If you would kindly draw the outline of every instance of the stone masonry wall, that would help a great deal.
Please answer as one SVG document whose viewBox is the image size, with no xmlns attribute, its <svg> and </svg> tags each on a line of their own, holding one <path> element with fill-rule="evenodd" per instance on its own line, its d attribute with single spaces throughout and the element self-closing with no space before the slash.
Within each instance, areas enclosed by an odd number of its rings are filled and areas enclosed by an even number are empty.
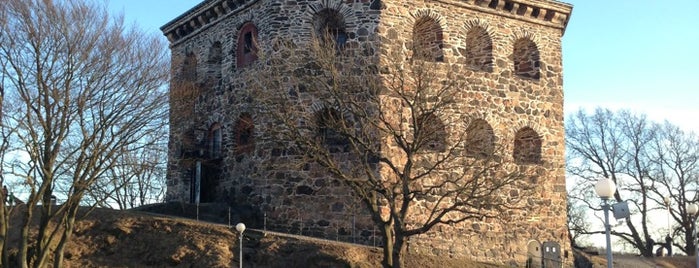
<svg viewBox="0 0 699 268">
<path fill-rule="evenodd" d="M 361 206 L 341 184 L 325 175 L 320 167 L 312 165 L 270 172 L 273 176 L 260 176 L 264 161 L 294 160 L 293 153 L 259 143 L 250 150 L 239 150 L 241 118 L 250 117 L 254 128 L 248 128 L 254 140 L 273 126 L 252 109 L 244 78 L 259 73 L 260 63 L 238 68 L 239 36 L 243 24 L 254 23 L 259 44 L 279 36 L 286 36 L 301 43 L 309 39 L 314 29 L 314 15 L 327 8 L 337 11 L 344 19 L 347 46 L 373 46 L 379 55 L 388 55 L 396 50 L 411 56 L 415 23 L 427 19 L 441 27 L 440 64 L 458 66 L 459 74 L 470 83 L 464 90 L 458 111 L 486 121 L 492 127 L 496 142 L 505 146 L 509 153 L 515 150 L 515 139 L 523 129 L 530 130 L 542 141 L 540 159 L 532 164 L 543 171 L 537 181 L 537 194 L 528 197 L 526 210 L 514 211 L 505 219 L 468 222 L 452 226 L 438 226 L 430 233 L 409 240 L 409 250 L 428 251 L 442 256 L 465 255 L 477 260 L 523 265 L 527 258 L 527 249 L 531 241 L 560 243 L 564 266 L 572 264 L 566 226 L 566 200 L 564 166 L 563 97 L 561 39 L 571 7 L 554 1 L 406 1 L 372 0 L 322 1 L 208 0 L 161 28 L 171 41 L 173 75 L 167 200 L 190 201 L 192 181 L 197 173 L 201 176 L 201 202 L 251 203 L 251 213 L 271 229 L 367 244 L 381 243 Z M 511 153 L 503 156 L 514 163 L 518 161 Z M 220 134 L 220 144 L 214 141 Z"/>
</svg>

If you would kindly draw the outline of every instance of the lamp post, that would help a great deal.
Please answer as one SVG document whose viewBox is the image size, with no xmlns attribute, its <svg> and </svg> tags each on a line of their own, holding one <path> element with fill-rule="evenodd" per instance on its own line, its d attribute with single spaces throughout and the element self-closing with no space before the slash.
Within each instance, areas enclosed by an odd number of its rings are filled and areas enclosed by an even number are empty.
<svg viewBox="0 0 699 268">
<path fill-rule="evenodd" d="M 605 224 L 606 242 L 607 268 L 613 268 L 613 258 L 611 248 L 611 236 L 610 232 L 611 227 L 609 223 L 609 215 L 610 206 L 609 201 L 613 196 L 616 191 L 616 187 L 615 183 L 610 179 L 604 178 L 597 181 L 595 185 L 595 192 L 603 201 L 602 207 L 604 211 Z"/>
<path fill-rule="evenodd" d="M 665 205 L 667 210 L 667 234 L 665 238 L 667 250 L 667 256 L 672 256 L 672 239 L 671 234 L 670 219 L 671 213 L 670 208 L 671 210 L 670 204 L 671 206 L 671 200 L 670 196 L 665 196 L 663 199 Z"/>
<path fill-rule="evenodd" d="M 665 205 L 667 209 L 667 236 L 669 237 L 671 232 L 670 227 L 670 204 L 671 200 L 669 196 L 665 196 L 663 200 Z"/>
<path fill-rule="evenodd" d="M 692 235 L 692 242 L 695 243 L 696 255 L 695 253 L 696 263 L 696 267 L 699 268 L 699 247 L 697 247 L 696 242 L 696 234 L 697 236 L 696 227 L 696 214 L 699 210 L 699 205 L 690 203 L 686 207 L 686 211 L 691 221 Z"/>
<path fill-rule="evenodd" d="M 243 257 L 242 253 L 243 243 L 243 232 L 245 231 L 246 227 L 244 223 L 238 223 L 235 227 L 236 229 L 239 233 L 239 237 L 240 241 L 239 246 L 239 267 L 242 268 L 243 266 Z"/>
</svg>

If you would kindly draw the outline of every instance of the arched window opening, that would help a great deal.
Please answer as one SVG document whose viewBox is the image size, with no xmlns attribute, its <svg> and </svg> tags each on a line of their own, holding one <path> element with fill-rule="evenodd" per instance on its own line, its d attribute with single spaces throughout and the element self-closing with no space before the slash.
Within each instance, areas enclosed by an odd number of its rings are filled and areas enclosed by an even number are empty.
<svg viewBox="0 0 699 268">
<path fill-rule="evenodd" d="M 243 67 L 249 65 L 257 60 L 258 43 L 258 34 L 256 26 L 251 22 L 246 22 L 241 28 L 238 35 L 237 47 L 236 54 L 237 54 L 236 61 L 237 67 Z"/>
<path fill-rule="evenodd" d="M 432 113 L 422 115 L 417 118 L 416 123 L 417 124 L 416 129 L 417 136 L 415 141 L 419 143 L 419 149 L 422 150 L 442 152 L 446 150 L 446 131 L 442 120 Z"/>
<path fill-rule="evenodd" d="M 196 56 L 193 52 L 189 52 L 186 56 L 183 63 L 182 72 L 182 76 L 183 81 L 188 82 L 196 82 L 197 78 L 197 60 Z"/>
<path fill-rule="evenodd" d="M 480 119 L 476 119 L 466 128 L 465 150 L 466 156 L 482 159 L 487 158 L 493 155 L 495 139 L 493 130 L 491 126 L 487 121 Z"/>
<path fill-rule="evenodd" d="M 416 21 L 413 27 L 413 58 L 419 60 L 443 62 L 444 61 L 443 48 L 443 31 L 438 21 L 430 17 L 422 17 Z"/>
<path fill-rule="evenodd" d="M 348 39 L 344 17 L 336 10 L 327 8 L 320 11 L 314 15 L 314 28 L 316 36 L 326 43 L 331 43 L 338 49 L 343 49 Z"/>
<path fill-rule="evenodd" d="M 213 43 L 209 49 L 209 55 L 208 62 L 211 63 L 215 64 L 219 64 L 222 62 L 223 56 L 222 50 L 222 46 L 221 42 L 217 41 Z"/>
<path fill-rule="evenodd" d="M 466 56 L 467 64 L 472 70 L 492 72 L 493 70 L 493 57 L 492 53 L 493 47 L 491 38 L 487 31 L 481 27 L 474 27 L 467 33 L 466 40 Z"/>
<path fill-rule="evenodd" d="M 342 133 L 346 131 L 344 131 L 347 127 L 345 120 L 337 110 L 329 108 L 324 108 L 316 113 L 316 119 L 318 130 L 318 136 L 327 147 L 330 153 L 348 152 L 350 148 L 350 143 L 348 137 Z"/>
<path fill-rule="evenodd" d="M 540 56 L 538 48 L 534 42 L 526 38 L 521 38 L 515 42 L 513 51 L 514 69 L 516 75 L 520 77 L 534 79 L 540 79 Z"/>
<path fill-rule="evenodd" d="M 209 156 L 214 159 L 221 158 L 222 156 L 222 135 L 221 124 L 215 123 L 210 127 L 208 141 Z"/>
<path fill-rule="evenodd" d="M 536 131 L 528 127 L 525 127 L 518 131 L 515 136 L 514 145 L 513 155 L 514 161 L 518 164 L 537 164 L 541 162 L 541 150 L 542 142 L 541 138 Z"/>
<path fill-rule="evenodd" d="M 254 139 L 254 124 L 251 115 L 244 112 L 239 118 L 235 126 L 235 139 L 236 145 L 235 152 L 239 154 L 244 153 L 250 153 L 254 151 L 255 144 Z"/>
</svg>

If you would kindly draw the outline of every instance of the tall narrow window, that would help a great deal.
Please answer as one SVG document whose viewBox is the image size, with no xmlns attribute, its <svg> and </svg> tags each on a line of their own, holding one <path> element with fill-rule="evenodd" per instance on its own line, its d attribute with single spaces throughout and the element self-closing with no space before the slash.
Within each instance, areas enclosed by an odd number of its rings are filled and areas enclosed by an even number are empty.
<svg viewBox="0 0 699 268">
<path fill-rule="evenodd" d="M 513 54 L 514 73 L 518 76 L 523 78 L 538 79 L 540 78 L 540 55 L 536 44 L 532 41 L 526 38 L 521 38 L 514 43 Z"/>
<path fill-rule="evenodd" d="M 238 37 L 237 47 L 236 54 L 236 67 L 242 67 L 246 66 L 257 60 L 257 29 L 252 22 L 246 22 L 241 28 Z"/>
<path fill-rule="evenodd" d="M 193 83 L 196 82 L 197 78 L 197 58 L 195 54 L 193 52 L 189 52 L 186 56 L 183 63 L 182 70 L 182 78 L 184 81 Z"/>
<path fill-rule="evenodd" d="M 443 48 L 443 35 L 442 28 L 437 20 L 431 17 L 425 16 L 417 19 L 413 27 L 413 58 L 416 59 L 428 61 L 437 61 L 439 62 L 444 61 Z"/>
<path fill-rule="evenodd" d="M 330 153 L 345 152 L 349 152 L 349 139 L 342 132 L 347 132 L 348 128 L 346 121 L 337 110 L 329 108 L 324 108 L 316 113 L 316 121 L 318 129 L 318 137 L 325 143 Z"/>
<path fill-rule="evenodd" d="M 246 32 L 244 35 L 244 45 L 245 43 L 244 49 L 244 53 L 249 53 L 253 52 L 253 36 L 252 32 Z"/>
<path fill-rule="evenodd" d="M 235 152 L 239 154 L 244 153 L 249 153 L 253 152 L 255 147 L 254 136 L 254 124 L 251 115 L 244 112 L 239 118 L 235 126 L 235 139 L 236 143 Z"/>
<path fill-rule="evenodd" d="M 480 119 L 476 119 L 466 128 L 465 151 L 466 155 L 475 158 L 487 158 L 493 155 L 495 138 L 492 127 L 490 125 L 487 121 Z"/>
<path fill-rule="evenodd" d="M 540 137 L 536 131 L 528 127 L 526 127 L 521 129 L 516 133 L 515 137 L 513 155 L 514 161 L 518 164 L 537 164 L 541 162 L 541 151 L 542 141 Z"/>
<path fill-rule="evenodd" d="M 209 151 L 210 157 L 215 159 L 223 157 L 222 156 L 222 136 L 221 125 L 217 123 L 216 123 L 211 126 L 209 133 Z"/>
<path fill-rule="evenodd" d="M 466 40 L 466 60 L 469 68 L 479 71 L 486 71 L 490 72 L 493 71 L 493 59 L 492 52 L 493 48 L 492 41 L 487 31 L 481 27 L 475 26 L 467 33 Z"/>
<path fill-rule="evenodd" d="M 327 8 L 320 11 L 314 15 L 314 27 L 316 36 L 325 42 L 332 42 L 337 49 L 342 49 L 345 45 L 348 39 L 348 36 L 345 29 L 345 22 L 344 17 L 336 10 Z"/>
<path fill-rule="evenodd" d="M 446 151 L 446 132 L 444 124 L 440 118 L 431 113 L 424 114 L 417 118 L 415 128 L 416 132 L 415 142 L 419 143 L 419 149 L 423 150 L 441 152 Z"/>
</svg>

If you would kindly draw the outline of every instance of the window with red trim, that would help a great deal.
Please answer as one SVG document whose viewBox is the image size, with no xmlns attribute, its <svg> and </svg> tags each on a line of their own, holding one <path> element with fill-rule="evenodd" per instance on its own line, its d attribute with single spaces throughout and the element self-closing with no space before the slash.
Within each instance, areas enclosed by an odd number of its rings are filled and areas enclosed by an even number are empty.
<svg viewBox="0 0 699 268">
<path fill-rule="evenodd" d="M 257 42 L 257 29 L 252 22 L 246 22 L 241 28 L 239 32 L 237 44 L 237 53 L 236 51 L 237 59 L 237 67 L 243 67 L 248 65 L 252 63 L 257 60 L 257 49 L 258 51 Z"/>
</svg>

